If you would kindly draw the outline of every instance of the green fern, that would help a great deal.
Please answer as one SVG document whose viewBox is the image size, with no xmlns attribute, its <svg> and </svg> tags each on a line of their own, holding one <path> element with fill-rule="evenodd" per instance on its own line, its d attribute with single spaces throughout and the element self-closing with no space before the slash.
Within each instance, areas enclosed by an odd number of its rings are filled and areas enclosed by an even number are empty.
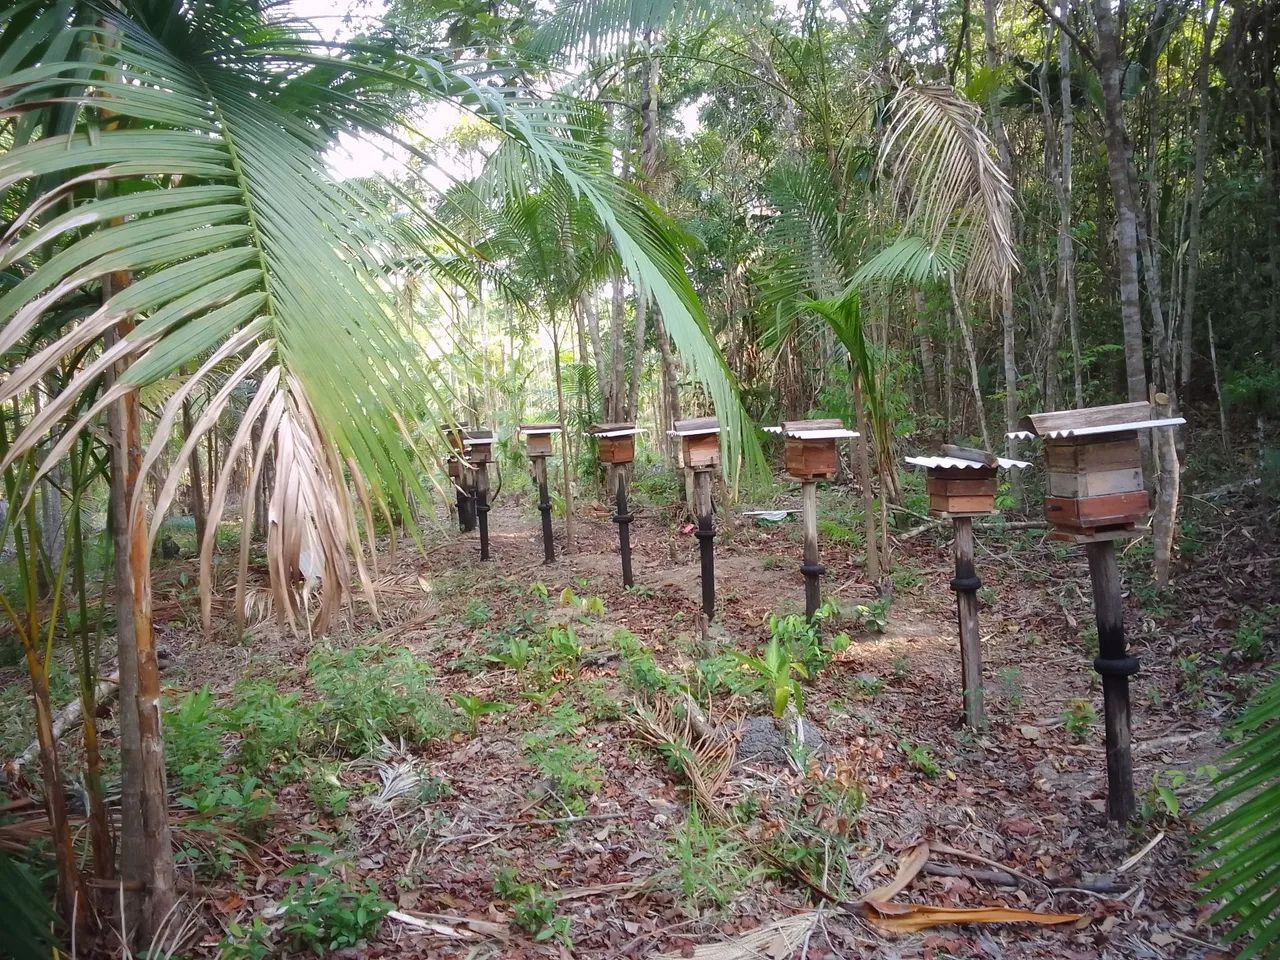
<svg viewBox="0 0 1280 960">
<path fill-rule="evenodd" d="M 1243 738 L 1223 759 L 1224 771 L 1215 782 L 1218 789 L 1199 812 L 1215 811 L 1218 817 L 1200 833 L 1196 843 L 1205 865 L 1213 868 L 1201 881 L 1207 901 L 1222 899 L 1222 904 L 1213 914 L 1210 922 L 1235 921 L 1226 941 L 1249 940 L 1238 960 L 1258 957 L 1273 960 L 1280 957 L 1280 839 L 1280 820 L 1274 813 L 1280 806 L 1280 680 L 1276 680 L 1260 693 L 1233 729 Z"/>
</svg>

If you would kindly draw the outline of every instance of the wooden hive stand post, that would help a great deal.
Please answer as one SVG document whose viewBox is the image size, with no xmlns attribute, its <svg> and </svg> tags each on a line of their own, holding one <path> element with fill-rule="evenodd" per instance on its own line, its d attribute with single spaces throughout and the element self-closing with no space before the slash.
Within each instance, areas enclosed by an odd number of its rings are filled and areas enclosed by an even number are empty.
<svg viewBox="0 0 1280 960">
<path fill-rule="evenodd" d="M 699 542 L 701 575 L 702 610 L 708 621 L 714 618 L 715 601 L 714 549 L 713 542 L 715 537 L 711 487 L 712 483 L 712 471 L 708 469 L 699 469 L 694 471 L 694 496 L 697 525 L 695 534 Z"/>
<path fill-rule="evenodd" d="M 1030 466 L 1026 462 L 1000 458 L 982 449 L 942 444 L 942 456 L 907 457 L 907 462 L 925 468 L 930 499 L 929 515 L 952 519 L 953 529 L 953 553 L 955 574 L 950 585 L 956 596 L 962 684 L 963 721 L 969 728 L 982 729 L 986 726 L 978 593 L 983 583 L 976 573 L 973 517 L 996 514 L 995 501 L 999 469 L 1014 470 Z"/>
<path fill-rule="evenodd" d="M 1094 595 L 1095 614 L 1099 640 L 1099 653 L 1092 666 L 1102 676 L 1108 785 L 1107 814 L 1110 820 L 1122 823 L 1131 820 L 1136 811 L 1132 763 L 1129 677 L 1139 671 L 1139 661 L 1128 654 L 1123 624 L 1121 579 L 1116 554 L 1114 538 L 1085 543 Z"/>
<path fill-rule="evenodd" d="M 613 476 L 616 511 L 612 519 L 618 528 L 620 558 L 624 586 L 630 589 L 634 584 L 629 526 L 634 518 L 629 510 L 627 485 L 630 465 L 634 461 L 635 439 L 639 432 L 633 423 L 604 423 L 591 426 L 590 432 L 596 439 L 600 462 L 610 468 Z"/>
<path fill-rule="evenodd" d="M 820 578 L 826 571 L 820 560 L 818 533 L 817 498 L 817 483 L 813 480 L 802 481 L 802 512 L 804 543 L 801 571 L 805 581 L 805 603 L 806 619 L 812 623 L 821 604 Z"/>
<path fill-rule="evenodd" d="M 804 578 L 806 619 L 812 624 L 821 605 L 820 578 L 827 572 L 819 557 L 817 483 L 821 480 L 834 480 L 838 473 L 837 440 L 857 437 L 857 433 L 845 429 L 838 419 L 786 421 L 779 427 L 766 429 L 770 432 L 780 433 L 784 441 L 784 467 L 790 476 L 801 483 L 802 518 L 804 539 L 801 572 Z"/>
<path fill-rule="evenodd" d="M 985 727 L 984 692 L 982 670 L 981 638 L 979 629 L 977 592 L 982 584 L 975 571 L 973 519 L 969 516 L 953 516 L 955 576 L 950 585 L 956 595 L 960 645 L 964 723 L 975 730 Z"/>
<path fill-rule="evenodd" d="M 546 456 L 542 455 L 532 456 L 535 479 L 537 484 L 539 500 L 538 506 L 541 516 L 541 532 L 544 550 L 544 564 L 551 564 L 556 560 L 552 518 L 552 507 L 549 493 Z"/>
<path fill-rule="evenodd" d="M 616 513 L 612 519 L 618 526 L 621 565 L 624 587 L 631 588 L 634 584 L 629 528 L 633 518 L 629 511 L 627 495 L 627 468 L 623 466 L 616 469 Z"/>
<path fill-rule="evenodd" d="M 549 492 L 547 468 L 547 459 L 553 452 L 553 436 L 561 430 L 558 424 L 525 424 L 520 427 L 520 432 L 525 438 L 527 454 L 532 464 L 534 480 L 538 493 L 538 508 L 541 515 L 541 534 L 544 552 L 544 564 L 554 563 L 556 557 L 551 514 L 552 510 Z"/>
<path fill-rule="evenodd" d="M 1124 634 L 1120 576 L 1114 540 L 1142 535 L 1140 525 L 1151 512 L 1142 472 L 1141 438 L 1151 429 L 1172 427 L 1185 423 L 1182 417 L 1164 416 L 1146 400 L 1079 410 L 1047 412 L 1024 416 L 1012 437 L 1041 437 L 1045 443 L 1049 485 L 1045 508 L 1054 539 L 1084 545 L 1088 556 L 1100 651 L 1092 666 L 1102 676 L 1108 783 L 1107 816 L 1120 824 L 1130 820 L 1136 811 L 1132 769 L 1129 677 L 1139 671 L 1139 661 L 1128 653 Z"/>
<path fill-rule="evenodd" d="M 686 467 L 693 470 L 693 504 L 696 521 L 695 534 L 699 542 L 703 614 L 709 622 L 714 616 L 715 606 L 714 555 L 714 523 L 711 487 L 713 471 L 720 467 L 719 422 L 714 416 L 675 421 L 670 436 L 678 438 L 681 444 L 682 460 Z"/>
<path fill-rule="evenodd" d="M 489 496 L 489 481 L 487 469 L 487 463 L 476 464 L 475 477 L 474 499 L 477 516 L 480 538 L 480 560 L 485 561 L 491 560 L 488 516 L 490 511 Z"/>
</svg>

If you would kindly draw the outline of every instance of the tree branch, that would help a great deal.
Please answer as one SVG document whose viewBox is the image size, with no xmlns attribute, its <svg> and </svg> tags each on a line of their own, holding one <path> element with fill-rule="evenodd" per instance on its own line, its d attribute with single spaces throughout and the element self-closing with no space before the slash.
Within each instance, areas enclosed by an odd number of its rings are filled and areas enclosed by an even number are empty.
<svg viewBox="0 0 1280 960">
<path fill-rule="evenodd" d="M 1099 62 L 1092 48 L 1082 36 L 1067 23 L 1042 0 L 1027 0 L 1030 4 L 1039 10 L 1059 27 L 1072 41 L 1081 54 L 1095 69 L 1099 69 Z"/>
</svg>

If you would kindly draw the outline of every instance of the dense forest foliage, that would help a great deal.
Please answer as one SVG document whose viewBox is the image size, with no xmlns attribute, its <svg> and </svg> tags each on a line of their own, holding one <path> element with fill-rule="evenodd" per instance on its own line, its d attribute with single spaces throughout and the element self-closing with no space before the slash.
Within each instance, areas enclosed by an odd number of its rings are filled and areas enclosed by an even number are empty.
<svg viewBox="0 0 1280 960">
<path fill-rule="evenodd" d="M 777 441 L 763 426 L 823 417 L 857 430 L 838 471 L 840 517 L 823 534 L 857 557 L 859 627 L 882 633 L 893 598 L 925 581 L 909 568 L 913 537 L 934 532 L 922 486 L 901 457 L 952 443 L 1031 461 L 1038 448 L 1010 436 L 1027 414 L 1141 401 L 1187 426 L 1141 434 L 1153 515 L 1149 539 L 1124 568 L 1169 605 L 1204 545 L 1203 506 L 1263 554 L 1274 546 L 1280 456 L 1280 8 L 1265 0 L 982 0 L 559 0 L 365 0 L 334 10 L 250 0 L 13 0 L 0 11 L 0 626 L 7 790 L 0 830 L 0 907 L 24 918 L 0 952 L 47 957 L 53 943 L 232 958 L 354 948 L 372 938 L 392 905 L 306 846 L 288 852 L 322 862 L 263 918 L 189 909 L 192 865 L 261 864 L 271 807 L 301 783 L 345 812 L 352 764 L 404 743 L 456 739 L 508 705 L 457 691 L 449 708 L 414 655 L 324 640 L 380 613 L 379 597 L 433 592 L 424 575 L 381 571 L 440 539 L 456 492 L 444 471 L 450 423 L 495 430 L 498 492 L 521 504 L 531 489 L 521 424 L 557 424 L 551 483 L 566 557 L 591 553 L 593 509 L 616 488 L 588 428 L 630 422 L 644 431 L 632 477 L 642 501 L 686 518 L 694 493 L 672 422 L 712 414 L 722 426 L 719 512 L 778 503 Z M 1223 663 L 1252 677 L 1214 717 L 1241 744 L 1203 786 L 1219 821 L 1202 836 L 1198 877 L 1223 936 L 1275 957 L 1277 830 L 1268 824 L 1280 708 L 1268 657 L 1280 612 L 1269 591 L 1256 606 L 1224 613 L 1246 641 Z M 761 691 L 799 715 L 802 689 L 847 649 L 771 610 L 767 652 L 702 656 L 679 685 L 628 632 L 622 655 L 637 692 L 639 740 L 668 744 L 657 694 L 678 696 L 684 736 L 703 735 L 698 704 Z M 305 692 L 238 686 L 228 706 L 165 682 L 172 645 L 243 651 L 268 622 L 303 667 Z M 492 885 L 536 943 L 572 941 L 554 901 L 503 871 Z M 685 828 L 734 830 L 688 753 L 666 752 L 695 788 Z M 808 865 L 769 852 L 763 869 L 825 899 L 852 902 L 852 873 L 823 886 Z M 1042 477 L 1002 481 L 997 505 L 1024 529 L 1040 529 Z M 589 662 L 569 626 L 539 622 L 549 678 Z M 524 740 L 541 757 L 579 724 L 567 721 Z M 479 630 L 496 612 L 474 597 L 453 621 Z M 541 655 L 515 649 L 488 657 L 518 676 Z M 576 597 L 566 572 L 562 606 L 602 618 L 605 604 Z M 928 749 L 897 740 L 916 770 L 940 772 Z M 1274 553 L 1247 569 L 1274 585 Z M 1077 706 L 1062 729 L 1091 728 Z"/>
</svg>

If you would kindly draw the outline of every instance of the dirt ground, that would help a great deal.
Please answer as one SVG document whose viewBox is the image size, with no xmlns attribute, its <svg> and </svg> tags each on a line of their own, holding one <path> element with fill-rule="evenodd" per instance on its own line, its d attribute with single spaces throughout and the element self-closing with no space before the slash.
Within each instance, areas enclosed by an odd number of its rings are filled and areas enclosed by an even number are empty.
<svg viewBox="0 0 1280 960">
<path fill-rule="evenodd" d="M 214 956 L 226 924 L 269 915 L 284 886 L 282 849 L 314 828 L 341 837 L 357 874 L 398 907 L 372 942 L 338 952 L 345 957 L 682 957 L 777 922 L 751 953 L 696 954 L 723 957 L 1211 958 L 1228 956 L 1197 897 L 1187 815 L 1209 793 L 1206 768 L 1226 749 L 1222 731 L 1249 690 L 1251 668 L 1230 650 L 1243 605 L 1267 603 L 1276 553 L 1246 508 L 1206 508 L 1194 562 L 1183 561 L 1174 598 L 1129 583 L 1126 628 L 1142 669 L 1132 683 L 1135 781 L 1142 812 L 1126 830 L 1106 823 L 1102 721 L 1087 713 L 1083 730 L 1069 721 L 1084 700 L 1101 714 L 1100 688 L 1087 647 L 1092 615 L 1084 553 L 1048 543 L 1042 529 L 977 531 L 988 728 L 976 734 L 960 725 L 960 673 L 948 542 L 941 526 L 904 538 L 894 548 L 898 585 L 883 633 L 843 620 L 853 642 L 805 691 L 805 716 L 820 730 L 827 749 L 806 768 L 736 763 L 719 793 L 726 808 L 753 810 L 749 842 L 779 829 L 816 786 L 837 783 L 866 797 L 857 814 L 825 835 L 844 838 L 806 874 L 766 865 L 719 907 L 682 894 L 681 854 L 672 833 L 688 816 L 691 795 L 683 777 L 635 735 L 633 698 L 614 638 L 620 628 L 636 636 L 664 671 L 688 677 L 707 645 L 700 634 L 697 542 L 675 510 L 640 510 L 631 529 L 637 590 L 623 590 L 610 511 L 598 503 L 580 510 L 574 550 L 545 566 L 533 506 L 508 499 L 491 514 L 493 560 L 480 562 L 476 534 L 437 536 L 422 554 L 403 544 L 392 559 L 384 543 L 377 575 L 379 617 L 358 601 L 334 641 L 403 647 L 433 665 L 442 691 L 508 705 L 466 731 L 417 747 L 391 746 L 378 765 L 351 763 L 341 782 L 367 796 L 387 769 L 401 768 L 445 785 L 433 798 L 381 806 L 358 799 L 341 818 L 316 810 L 302 790 L 281 790 L 274 826 L 232 876 L 193 885 L 205 925 L 183 955 Z M 708 634 L 712 647 L 754 651 L 768 638 L 767 616 L 800 610 L 803 596 L 796 522 L 768 528 L 734 515 L 722 519 L 715 544 L 719 613 Z M 207 684 L 222 697 L 245 676 L 269 676 L 287 689 L 290 665 L 304 663 L 310 643 L 265 625 L 246 644 L 208 643 L 194 627 L 169 624 L 161 640 L 174 663 L 165 678 L 177 691 Z M 887 882 L 927 842 L 928 859 L 894 902 L 955 907 L 999 906 L 1082 916 L 1061 925 L 940 926 L 904 936 L 868 920 L 857 899 Z M 534 696 L 519 672 L 477 662 L 487 642 L 531 610 L 538 623 L 574 622 L 585 654 L 578 678 Z M 596 753 L 603 776 L 576 810 L 560 801 L 526 758 L 525 740 L 565 703 L 581 711 L 582 723 L 559 734 Z M 573 942 L 535 941 L 493 886 L 504 867 L 547 893 Z M 877 598 L 863 571 L 861 550 L 825 542 L 824 594 L 848 610 Z M 712 701 L 709 720 L 768 712 L 758 696 Z M 563 590 L 603 600 L 604 614 L 578 615 L 560 602 Z M 838 875 L 845 901 L 825 903 L 815 889 Z M 937 766 L 929 771 L 911 757 L 922 746 Z M 478 608 L 489 614 L 481 625 L 463 623 Z"/>
</svg>

